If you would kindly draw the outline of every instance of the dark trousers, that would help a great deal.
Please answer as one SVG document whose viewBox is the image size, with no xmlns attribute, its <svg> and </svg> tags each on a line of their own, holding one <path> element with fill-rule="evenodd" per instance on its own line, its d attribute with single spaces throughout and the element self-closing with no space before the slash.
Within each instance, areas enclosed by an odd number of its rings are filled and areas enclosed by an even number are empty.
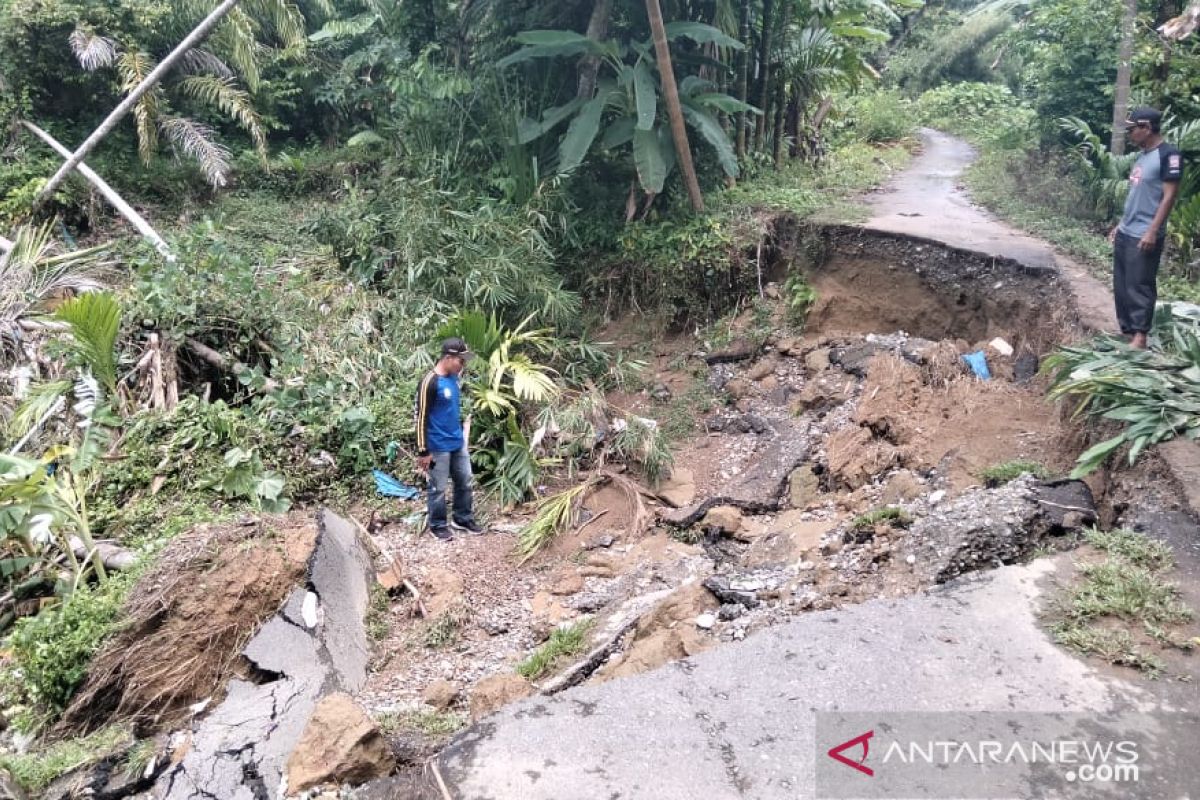
<svg viewBox="0 0 1200 800">
<path fill-rule="evenodd" d="M 449 482 L 453 480 L 453 518 L 456 522 L 464 524 L 474 522 L 472 488 L 472 473 L 468 450 L 464 447 L 454 452 L 432 452 L 432 462 L 429 469 L 427 495 L 428 522 L 431 529 L 444 528 L 447 524 L 447 510 L 446 493 Z"/>
<path fill-rule="evenodd" d="M 1126 335 L 1149 332 L 1152 326 L 1157 296 L 1156 278 L 1161 259 L 1165 237 L 1160 237 L 1153 251 L 1139 250 L 1137 238 L 1118 232 L 1115 238 L 1114 255 L 1113 286 L 1117 317 L 1121 332 Z"/>
</svg>

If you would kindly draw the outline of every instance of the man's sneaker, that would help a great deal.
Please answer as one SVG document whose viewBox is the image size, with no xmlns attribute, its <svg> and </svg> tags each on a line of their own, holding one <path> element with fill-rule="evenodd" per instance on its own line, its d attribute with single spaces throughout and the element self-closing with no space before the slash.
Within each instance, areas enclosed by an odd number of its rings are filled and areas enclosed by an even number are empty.
<svg viewBox="0 0 1200 800">
<path fill-rule="evenodd" d="M 453 529 L 471 535 L 482 535 L 486 531 L 474 521 L 464 523 L 453 519 L 450 524 Z"/>
<path fill-rule="evenodd" d="M 449 527 L 441 526 L 430 529 L 431 534 L 436 538 L 442 541 L 453 541 L 453 535 Z"/>
</svg>

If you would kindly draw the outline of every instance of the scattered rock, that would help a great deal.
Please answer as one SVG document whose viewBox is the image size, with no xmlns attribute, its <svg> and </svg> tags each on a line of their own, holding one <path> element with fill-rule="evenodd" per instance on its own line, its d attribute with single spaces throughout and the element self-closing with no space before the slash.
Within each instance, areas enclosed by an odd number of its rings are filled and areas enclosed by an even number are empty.
<svg viewBox="0 0 1200 800">
<path fill-rule="evenodd" d="M 470 694 L 470 713 L 472 718 L 477 720 L 504 706 L 533 694 L 534 688 L 526 679 L 515 673 L 503 673 L 486 678 L 475 685 Z"/>
<path fill-rule="evenodd" d="M 671 389 L 667 384 L 660 382 L 653 387 L 650 392 L 651 398 L 663 402 L 670 401 L 673 395 Z"/>
<path fill-rule="evenodd" d="M 778 378 L 774 375 L 769 375 L 760 380 L 760 385 L 763 391 L 769 393 L 773 393 L 780 388 L 780 383 Z"/>
<path fill-rule="evenodd" d="M 706 513 L 701 523 L 703 528 L 716 528 L 726 535 L 732 535 L 740 529 L 742 522 L 742 511 L 734 506 L 717 506 Z"/>
<path fill-rule="evenodd" d="M 933 492 L 929 496 L 928 501 L 931 506 L 936 506 L 946 497 L 946 490 L 938 490 Z"/>
<path fill-rule="evenodd" d="M 1014 380 L 1019 383 L 1025 383 L 1032 379 L 1037 373 L 1039 369 L 1039 361 L 1037 356 L 1032 353 L 1026 352 L 1018 356 L 1014 364 Z"/>
<path fill-rule="evenodd" d="M 703 586 L 708 590 L 723 604 L 739 604 L 749 608 L 756 608 L 759 604 L 756 592 L 750 591 L 739 591 L 734 589 L 729 578 L 724 576 L 711 576 L 703 581 Z"/>
<path fill-rule="evenodd" d="M 607 579 L 615 577 L 615 572 L 612 567 L 604 566 L 585 566 L 579 570 L 579 575 L 583 577 L 593 577 Z"/>
<path fill-rule="evenodd" d="M 776 342 L 776 350 L 783 355 L 796 355 L 795 351 L 800 344 L 800 339 L 793 337 L 785 337 Z"/>
<path fill-rule="evenodd" d="M 291 795 L 316 786 L 330 783 L 358 785 L 391 773 L 396 766 L 389 746 L 376 725 L 348 694 L 339 692 L 327 696 L 318 703 L 297 745 L 287 762 L 288 790 Z"/>
<path fill-rule="evenodd" d="M 842 370 L 858 377 L 866 377 L 868 370 L 868 363 L 875 355 L 885 349 L 880 345 L 869 341 L 842 347 L 834 348 L 830 351 L 829 358 L 831 363 L 840 366 Z"/>
<path fill-rule="evenodd" d="M 583 577 L 576 570 L 568 568 L 563 571 L 550 585 L 548 590 L 551 594 L 560 596 L 573 595 L 583 590 L 584 586 L 584 582 Z"/>
<path fill-rule="evenodd" d="M 854 383 L 843 374 L 831 371 L 825 371 L 817 375 L 806 383 L 793 403 L 791 409 L 794 415 L 807 411 L 827 412 L 846 402 L 852 395 Z"/>
<path fill-rule="evenodd" d="M 752 384 L 747 380 L 743 378 L 733 378 L 725 384 L 724 391 L 731 397 L 736 400 L 747 397 L 752 391 Z"/>
<path fill-rule="evenodd" d="M 455 684 L 443 679 L 435 682 L 425 689 L 422 694 L 422 698 L 426 704 L 440 711 L 445 711 L 454 705 L 461 695 L 461 690 Z"/>
<path fill-rule="evenodd" d="M 752 381 L 759 381 L 774 373 L 778 367 L 778 359 L 773 355 L 768 355 L 759 361 L 748 370 L 745 374 L 746 379 Z"/>
<path fill-rule="evenodd" d="M 616 539 L 612 533 L 605 532 L 597 535 L 587 541 L 583 546 L 585 550 L 605 549 L 610 547 L 615 543 Z"/>
<path fill-rule="evenodd" d="M 918 477 L 908 470 L 899 470 L 888 480 L 881 498 L 881 502 L 886 505 L 890 505 L 912 500 L 919 496 L 924 488 Z"/>
<path fill-rule="evenodd" d="M 716 616 L 711 613 L 705 613 L 698 616 L 695 620 L 695 626 L 703 630 L 711 630 L 714 626 L 716 622 Z"/>
<path fill-rule="evenodd" d="M 464 582 L 462 577 L 451 570 L 443 568 L 432 568 L 421 582 L 422 599 L 432 618 L 438 617 L 463 605 L 464 595 Z"/>
<path fill-rule="evenodd" d="M 757 354 L 761 348 L 761 342 L 754 342 L 744 338 L 739 338 L 724 349 L 714 351 L 705 356 L 706 363 L 710 365 L 732 363 L 745 360 L 751 358 Z"/>
<path fill-rule="evenodd" d="M 739 618 L 746 612 L 746 607 L 739 603 L 726 603 L 721 606 L 718 613 L 718 618 L 723 621 L 730 621 Z"/>
<path fill-rule="evenodd" d="M 696 493 L 695 473 L 690 469 L 676 466 L 672 471 L 670 478 L 664 482 L 658 492 L 658 496 L 671 506 L 679 508 L 689 505 L 694 501 Z"/>
<path fill-rule="evenodd" d="M 757 414 L 747 413 L 730 421 L 728 428 L 730 432 L 739 433 L 752 433 L 758 435 L 766 433 L 772 430 L 770 425 L 765 418 Z"/>
<path fill-rule="evenodd" d="M 810 465 L 805 465 L 797 468 L 790 473 L 788 480 L 788 487 L 790 504 L 794 508 L 804 509 L 817 498 L 820 493 L 820 481 Z"/>
<path fill-rule="evenodd" d="M 830 367 L 830 352 L 829 348 L 818 348 L 805 355 L 804 360 L 806 368 L 810 374 L 815 375 L 824 371 Z"/>
</svg>

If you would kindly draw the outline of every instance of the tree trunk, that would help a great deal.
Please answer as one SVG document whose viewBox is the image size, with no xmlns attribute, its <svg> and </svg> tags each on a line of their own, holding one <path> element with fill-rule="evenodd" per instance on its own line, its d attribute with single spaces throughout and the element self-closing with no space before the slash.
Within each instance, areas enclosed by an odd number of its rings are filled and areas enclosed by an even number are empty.
<svg viewBox="0 0 1200 800">
<path fill-rule="evenodd" d="M 756 120 L 753 148 L 760 151 L 764 137 L 769 103 L 770 73 L 769 63 L 772 41 L 772 19 L 774 15 L 774 0 L 763 0 L 763 20 L 758 63 L 760 71 L 758 105 L 762 113 Z"/>
<path fill-rule="evenodd" d="M 741 5 L 739 38 L 745 47 L 740 53 L 738 71 L 737 99 L 743 103 L 748 102 L 748 85 L 749 67 L 752 51 L 750 37 L 750 0 L 743 0 Z M 746 130 L 747 112 L 741 111 L 736 114 L 736 153 L 739 159 L 745 156 L 746 150 Z"/>
<path fill-rule="evenodd" d="M 801 104 L 799 94 L 793 87 L 787 107 L 786 135 L 792 139 L 789 148 L 789 157 L 794 158 L 800 153 L 801 139 Z"/>
<path fill-rule="evenodd" d="M 587 55 L 581 58 L 578 68 L 578 80 L 577 97 L 590 99 L 595 91 L 601 59 L 595 55 Z M 607 37 L 611 15 L 612 0 L 595 0 L 592 12 L 585 36 L 594 41 L 602 41 Z"/>
<path fill-rule="evenodd" d="M 175 258 L 164 240 L 137 211 L 132 208 L 110 185 L 84 163 L 80 162 L 77 168 L 81 175 L 88 179 L 105 198 L 112 204 L 114 208 L 126 218 L 140 234 L 151 242 L 159 253 L 169 262 L 174 262 Z M 71 152 L 48 133 L 32 123 L 22 120 L 21 124 L 64 158 L 70 158 Z"/>
<path fill-rule="evenodd" d="M 784 127 L 786 111 L 785 107 L 786 95 L 786 81 L 782 69 L 780 69 L 776 80 L 775 103 L 775 110 L 772 145 L 775 170 L 781 169 L 783 161 L 783 153 Z"/>
<path fill-rule="evenodd" d="M 701 213 L 704 209 L 704 204 L 690 150 L 687 133 L 676 83 L 659 0 L 646 0 L 646 7 L 654 42 L 664 98 L 667 108 L 679 165 L 686 186 L 693 210 Z"/>
<path fill-rule="evenodd" d="M 156 86 L 169 71 L 173 69 L 186 53 L 198 45 L 237 4 L 238 0 L 224 0 L 132 91 L 123 100 L 79 147 L 46 184 L 34 202 L 33 211 L 37 211 L 53 194 L 67 177 L 73 172 L 86 157 L 116 126 L 133 108 L 143 96 Z"/>
<path fill-rule="evenodd" d="M 1138 0 L 1126 0 L 1122 20 L 1114 100 L 1110 146 L 1110 152 L 1117 157 L 1125 153 L 1125 139 L 1124 122 L 1127 117 L 1131 78 L 1131 63 L 1137 16 Z"/>
</svg>

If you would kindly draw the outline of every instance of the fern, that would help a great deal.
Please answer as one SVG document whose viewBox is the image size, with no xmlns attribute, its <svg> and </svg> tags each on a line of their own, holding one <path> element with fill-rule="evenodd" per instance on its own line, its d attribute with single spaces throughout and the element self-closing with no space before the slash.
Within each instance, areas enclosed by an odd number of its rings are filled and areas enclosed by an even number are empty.
<svg viewBox="0 0 1200 800">
<path fill-rule="evenodd" d="M 231 79 L 235 77 L 233 70 L 215 54 L 200 48 L 192 48 L 185 53 L 180 65 L 179 69 L 186 74 L 201 75 L 212 75 L 225 79 Z"/>
<path fill-rule="evenodd" d="M 232 78 L 224 78 L 213 75 L 198 75 L 185 78 L 178 85 L 181 92 L 200 102 L 217 108 L 232 118 L 251 135 L 256 149 L 262 157 L 266 157 L 266 138 L 261 119 L 255 109 L 248 93 L 237 88 Z"/>
</svg>

